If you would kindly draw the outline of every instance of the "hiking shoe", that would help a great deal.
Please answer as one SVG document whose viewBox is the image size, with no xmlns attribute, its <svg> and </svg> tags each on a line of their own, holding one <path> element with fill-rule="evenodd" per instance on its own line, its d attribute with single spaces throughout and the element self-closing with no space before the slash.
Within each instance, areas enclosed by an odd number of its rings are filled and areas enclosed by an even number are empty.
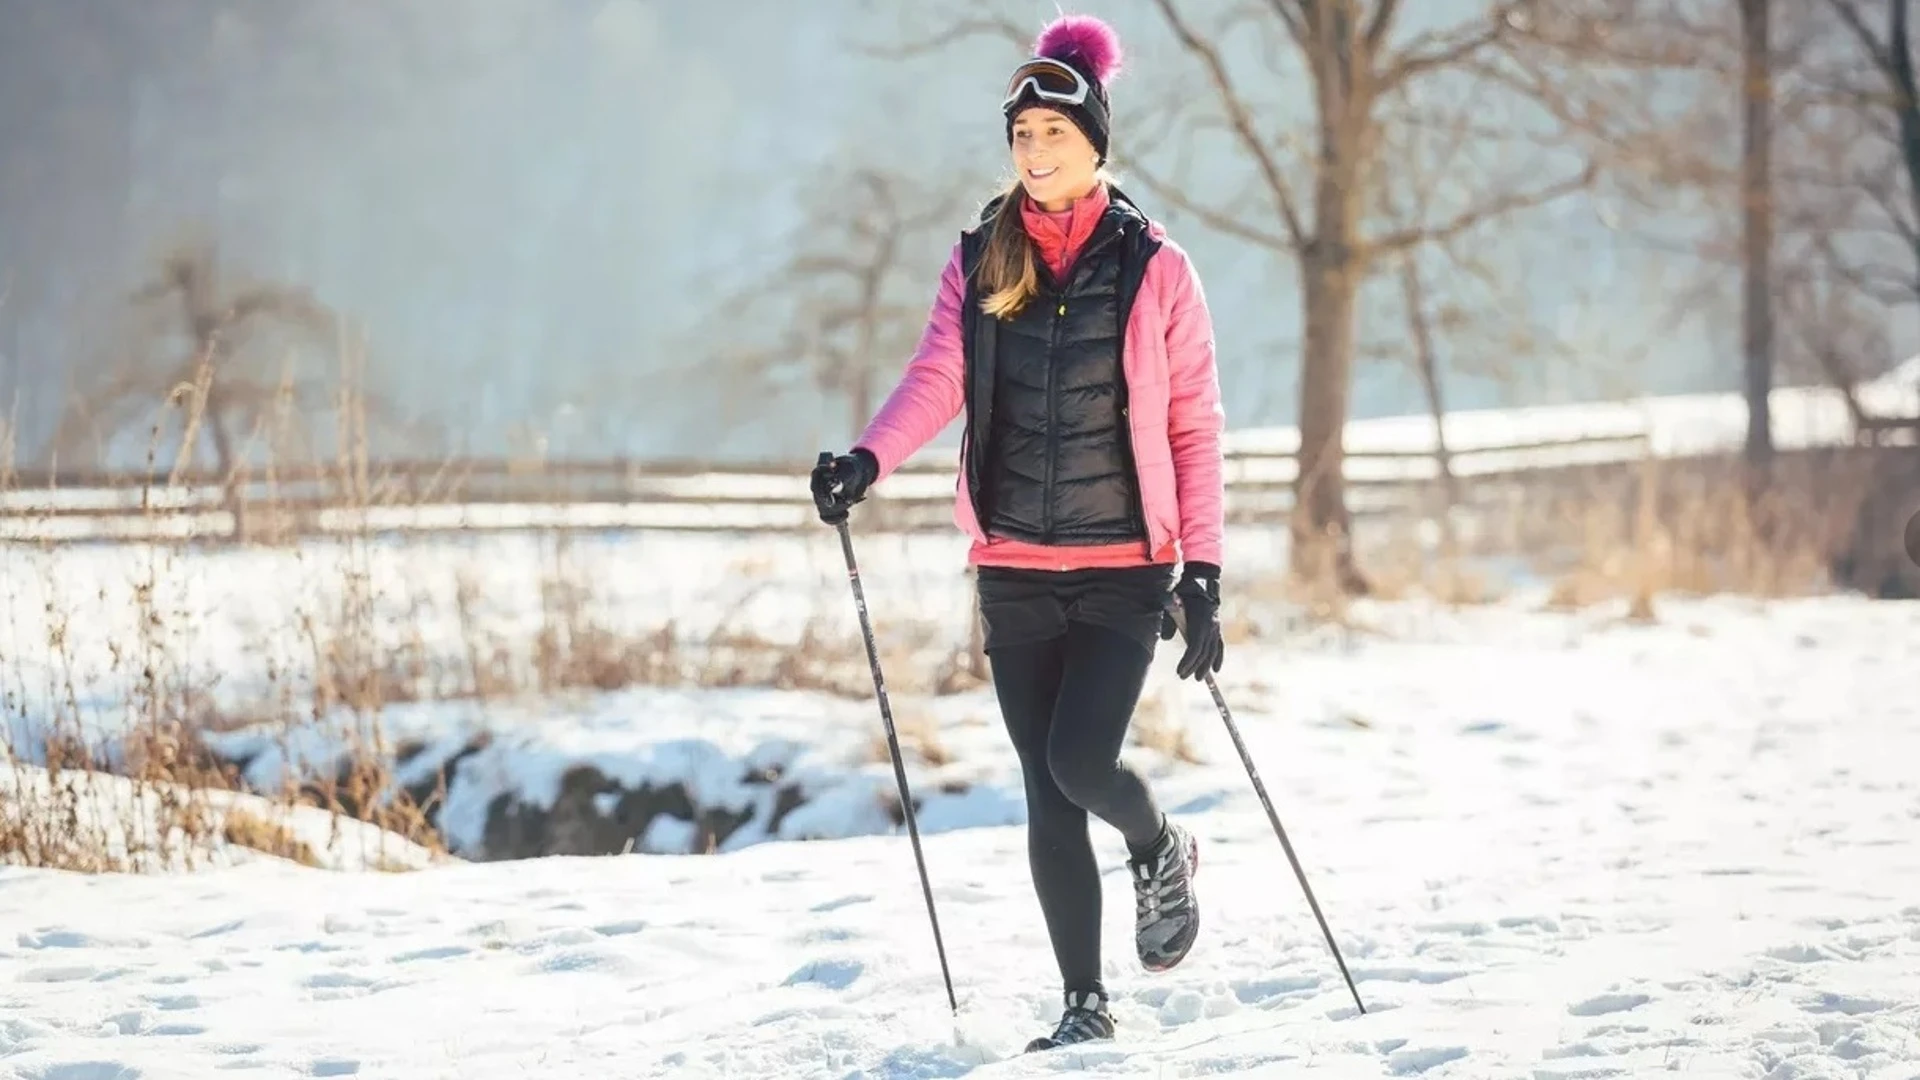
<svg viewBox="0 0 1920 1080">
<path fill-rule="evenodd" d="M 1052 1035 L 1036 1038 L 1027 1044 L 1026 1051 L 1030 1052 L 1113 1038 L 1115 1027 L 1105 994 L 1098 991 L 1068 991 L 1065 995 L 1065 1009 L 1062 1017 Z"/>
<path fill-rule="evenodd" d="M 1142 965 L 1150 971 L 1163 972 L 1177 965 L 1191 949 L 1197 935 L 1200 917 L 1193 882 L 1199 863 L 1197 841 L 1185 830 L 1169 820 L 1155 848 L 1143 857 L 1127 860 L 1136 895 L 1136 949 Z"/>
</svg>

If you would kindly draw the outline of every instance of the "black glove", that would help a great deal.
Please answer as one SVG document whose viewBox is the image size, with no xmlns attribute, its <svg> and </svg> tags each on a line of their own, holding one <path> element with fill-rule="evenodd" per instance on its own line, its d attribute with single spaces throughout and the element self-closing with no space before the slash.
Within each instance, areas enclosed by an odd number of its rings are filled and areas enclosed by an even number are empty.
<svg viewBox="0 0 1920 1080">
<path fill-rule="evenodd" d="M 1163 615 L 1160 638 L 1170 641 L 1178 630 L 1171 608 L 1172 602 L 1177 601 L 1184 615 L 1186 647 L 1176 669 L 1177 677 L 1201 680 L 1208 674 L 1219 672 L 1223 660 L 1224 642 L 1218 618 L 1220 568 L 1212 564 L 1189 562 L 1173 590 L 1168 609 Z"/>
<path fill-rule="evenodd" d="M 868 450 L 857 447 L 847 454 L 836 457 L 824 451 L 811 475 L 811 490 L 820 519 L 828 525 L 839 525 L 847 521 L 849 508 L 864 499 L 868 489 L 877 479 L 879 470 L 877 458 Z"/>
</svg>

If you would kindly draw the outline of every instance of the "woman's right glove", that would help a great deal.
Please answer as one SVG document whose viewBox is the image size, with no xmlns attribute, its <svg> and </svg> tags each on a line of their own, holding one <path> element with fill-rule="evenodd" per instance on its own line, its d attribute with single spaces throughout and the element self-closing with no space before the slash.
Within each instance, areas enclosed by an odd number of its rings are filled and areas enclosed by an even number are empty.
<svg viewBox="0 0 1920 1080">
<path fill-rule="evenodd" d="M 1213 564 L 1188 562 L 1172 593 L 1169 608 L 1163 615 L 1160 637 L 1170 641 L 1179 629 L 1171 610 L 1171 602 L 1177 602 L 1184 616 L 1186 647 L 1176 668 L 1177 676 L 1183 679 L 1191 677 L 1198 681 L 1221 669 L 1224 651 L 1224 641 L 1218 618 L 1220 603 L 1219 582 L 1220 568 Z"/>
<path fill-rule="evenodd" d="M 837 526 L 847 520 L 849 509 L 865 498 L 868 489 L 877 479 L 879 469 L 877 458 L 865 448 L 856 447 L 847 454 L 834 457 L 824 453 L 811 474 L 811 492 L 820 518 L 825 524 Z"/>
</svg>

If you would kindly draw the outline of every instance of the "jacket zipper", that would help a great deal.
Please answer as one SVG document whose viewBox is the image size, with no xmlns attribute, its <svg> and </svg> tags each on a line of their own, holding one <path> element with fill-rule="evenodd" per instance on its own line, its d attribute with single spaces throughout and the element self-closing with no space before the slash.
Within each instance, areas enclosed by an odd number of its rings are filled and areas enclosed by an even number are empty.
<svg viewBox="0 0 1920 1080">
<path fill-rule="evenodd" d="M 1056 293 L 1056 310 L 1051 318 L 1046 368 L 1047 446 L 1045 474 L 1043 485 L 1043 543 L 1052 544 L 1055 539 L 1053 509 L 1058 427 L 1054 379 L 1059 330 L 1067 310 L 1067 298 L 1091 257 L 1118 239 L 1118 230 L 1097 235 L 1076 257 L 1067 280 Z M 1144 533 L 1146 529 L 1143 497 L 1139 492 L 1140 485 L 1137 466 L 1130 463 L 1135 475 L 1135 501 Z M 1125 326 L 1120 327 L 1122 362 L 1119 380 L 1125 386 L 1124 351 Z M 1130 460 L 1134 453 L 1130 421 L 1127 421 L 1126 445 Z M 1151 554 L 1151 538 L 1146 542 Z M 1126 406 L 1121 414 L 1126 420 Z"/>
<path fill-rule="evenodd" d="M 1120 414 L 1128 460 L 1128 468 L 1132 475 L 1133 501 L 1147 556 L 1150 560 L 1154 552 L 1151 530 L 1147 522 L 1144 497 L 1144 481 L 1140 474 L 1130 415 L 1130 403 L 1121 407 Z M 1120 379 L 1124 387 L 1126 376 L 1123 363 Z"/>
<path fill-rule="evenodd" d="M 1046 357 L 1045 391 L 1047 426 L 1047 450 L 1042 502 L 1043 521 L 1042 534 L 1044 543 L 1053 544 L 1055 525 L 1053 511 L 1055 492 L 1058 422 L 1055 382 L 1055 375 L 1059 330 L 1066 312 L 1065 298 L 1063 293 L 1058 299 L 1057 309 L 1050 321 L 1049 345 Z"/>
</svg>

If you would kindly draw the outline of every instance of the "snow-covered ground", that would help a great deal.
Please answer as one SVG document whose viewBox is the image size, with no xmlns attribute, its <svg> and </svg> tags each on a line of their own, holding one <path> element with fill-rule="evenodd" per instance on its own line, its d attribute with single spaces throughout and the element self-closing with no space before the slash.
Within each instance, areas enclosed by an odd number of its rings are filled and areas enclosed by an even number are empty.
<svg viewBox="0 0 1920 1080">
<path fill-rule="evenodd" d="M 1281 634 L 1233 650 L 1221 683 L 1356 978 L 1369 1013 L 1358 1016 L 1203 688 L 1177 688 L 1205 765 L 1151 764 L 1161 797 L 1203 838 L 1205 931 L 1194 954 L 1172 974 L 1148 977 L 1130 960 L 1128 895 L 1116 837 L 1096 832 L 1107 875 L 1107 970 L 1122 1034 L 1114 1046 L 1028 1057 L 1015 1052 L 1058 1014 L 1057 988 L 1025 865 L 1019 817 L 947 820 L 924 839 L 961 1011 L 950 1016 L 905 833 L 753 845 L 709 857 L 656 855 L 442 866 L 409 873 L 342 873 L 262 860 L 186 876 L 96 877 L 0 868 L 0 1074 L 39 1080 L 218 1076 L 508 1077 L 1411 1076 L 1556 1080 L 1664 1075 L 1761 1080 L 1910 1080 L 1920 1074 L 1920 708 L 1911 690 L 1920 652 L 1920 605 L 1835 598 L 1774 603 L 1662 600 L 1656 625 L 1622 623 L 1612 608 L 1549 615 L 1530 594 L 1484 609 L 1362 604 L 1360 630 Z M 956 697 L 938 719 L 969 746 L 986 790 L 1018 791 L 987 726 L 963 735 L 967 710 L 987 711 L 984 691 Z M 878 720 L 857 700 L 826 712 L 795 710 L 795 738 Z"/>
<path fill-rule="evenodd" d="M 313 867 L 338 871 L 410 871 L 453 860 L 372 825 L 306 805 L 290 805 L 249 793 L 187 788 L 165 781 L 131 779 L 103 772 L 63 771 L 57 775 L 13 760 L 5 747 L 0 747 L 0 836 L 16 836 L 23 829 L 40 863 L 75 868 L 138 872 L 192 871 L 207 867 L 240 865 L 270 858 L 291 858 Z"/>
</svg>

